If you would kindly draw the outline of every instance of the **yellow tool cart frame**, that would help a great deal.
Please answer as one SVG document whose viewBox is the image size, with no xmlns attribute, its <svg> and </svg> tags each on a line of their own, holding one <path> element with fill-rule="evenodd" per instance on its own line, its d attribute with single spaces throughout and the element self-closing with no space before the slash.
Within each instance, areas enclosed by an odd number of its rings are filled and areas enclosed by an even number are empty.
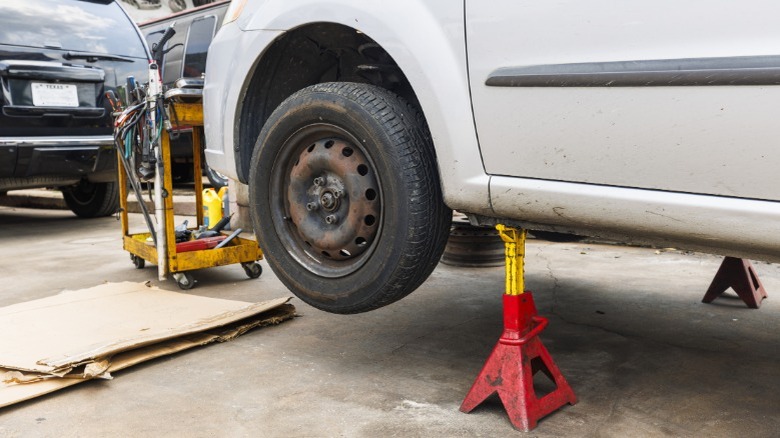
<svg viewBox="0 0 780 438">
<path fill-rule="evenodd" d="M 167 274 L 172 274 L 179 287 L 183 289 L 191 289 L 196 283 L 190 271 L 206 268 L 241 263 L 247 275 L 251 278 L 258 278 L 262 272 L 261 266 L 256 262 L 264 257 L 256 241 L 235 236 L 225 247 L 183 252 L 176 252 L 174 216 L 173 189 L 171 169 L 170 140 L 166 131 L 161 137 L 161 153 L 164 167 L 163 184 L 163 196 L 167 267 L 160 272 L 160 279 L 164 279 Z M 170 120 L 180 126 L 192 126 L 193 161 L 196 205 L 196 229 L 203 224 L 203 187 L 201 175 L 201 138 L 203 127 L 203 112 L 201 103 L 168 102 L 168 109 L 176 115 Z M 153 243 L 149 232 L 134 234 L 129 233 L 127 202 L 128 192 L 126 175 L 122 160 L 119 158 L 118 171 L 121 222 L 123 238 L 123 248 L 128 251 L 135 266 L 140 269 L 144 267 L 146 261 L 156 265 L 158 261 L 158 252 Z"/>
</svg>

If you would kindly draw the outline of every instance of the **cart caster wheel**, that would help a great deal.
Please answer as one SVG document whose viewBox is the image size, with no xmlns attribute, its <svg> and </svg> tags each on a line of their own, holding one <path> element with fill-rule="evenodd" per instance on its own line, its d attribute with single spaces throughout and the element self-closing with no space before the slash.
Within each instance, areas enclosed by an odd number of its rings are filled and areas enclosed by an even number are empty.
<svg viewBox="0 0 780 438">
<path fill-rule="evenodd" d="M 132 262 L 136 268 L 137 269 L 143 269 L 145 266 L 145 259 L 142 258 L 138 256 L 134 255 L 131 254 L 130 257 Z"/>
<path fill-rule="evenodd" d="M 242 266 L 246 274 L 249 278 L 255 279 L 260 277 L 262 273 L 262 268 L 260 264 L 256 262 L 250 263 L 242 263 Z"/>
<path fill-rule="evenodd" d="M 191 289 L 195 286 L 196 282 L 193 276 L 188 272 L 181 273 L 174 273 L 173 277 L 180 289 L 187 290 Z"/>
</svg>

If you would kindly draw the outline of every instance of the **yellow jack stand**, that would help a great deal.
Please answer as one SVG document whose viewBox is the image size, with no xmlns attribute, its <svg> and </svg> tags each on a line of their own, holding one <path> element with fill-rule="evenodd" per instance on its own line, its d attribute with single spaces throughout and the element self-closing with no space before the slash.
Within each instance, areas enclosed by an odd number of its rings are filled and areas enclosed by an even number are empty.
<svg viewBox="0 0 780 438">
<path fill-rule="evenodd" d="M 575 405 L 577 398 L 538 336 L 548 324 L 547 319 L 538 315 L 531 293 L 524 290 L 524 262 L 526 231 L 498 225 L 499 234 L 505 243 L 506 269 L 506 291 L 503 297 L 504 331 L 498 342 L 460 407 L 461 412 L 469 413 L 492 394 L 497 392 L 515 428 L 526 431 L 534 429 L 538 420 L 567 404 Z M 544 372 L 551 381 L 555 383 L 556 389 L 539 398 L 534 391 L 533 376 L 540 371 Z"/>
</svg>

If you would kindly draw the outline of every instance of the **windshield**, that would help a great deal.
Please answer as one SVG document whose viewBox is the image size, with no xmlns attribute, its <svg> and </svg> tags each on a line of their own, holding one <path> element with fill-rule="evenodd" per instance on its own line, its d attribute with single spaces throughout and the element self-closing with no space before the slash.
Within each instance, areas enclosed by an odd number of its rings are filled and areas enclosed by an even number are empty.
<svg viewBox="0 0 780 438">
<path fill-rule="evenodd" d="M 132 23 L 118 4 L 112 1 L 95 2 L 74 0 L 0 0 L 0 44 L 79 51 L 93 52 L 144 58 L 146 57 L 143 44 Z"/>
</svg>

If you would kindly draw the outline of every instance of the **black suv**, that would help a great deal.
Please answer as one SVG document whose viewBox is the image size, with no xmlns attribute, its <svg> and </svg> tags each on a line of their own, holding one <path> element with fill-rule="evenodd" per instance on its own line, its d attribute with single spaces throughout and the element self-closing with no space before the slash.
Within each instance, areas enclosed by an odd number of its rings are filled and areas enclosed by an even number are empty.
<svg viewBox="0 0 780 438">
<path fill-rule="evenodd" d="M 116 176 L 117 159 L 113 145 L 111 107 L 103 95 L 111 89 L 122 99 L 127 76 L 134 76 L 140 82 L 146 82 L 149 53 L 141 33 L 119 4 L 112 0 L 25 0 L 0 2 L 0 89 L 2 93 L 0 119 L 0 192 L 25 188 L 56 187 L 62 190 L 67 206 L 80 217 L 108 216 L 117 210 L 119 197 Z"/>
</svg>

